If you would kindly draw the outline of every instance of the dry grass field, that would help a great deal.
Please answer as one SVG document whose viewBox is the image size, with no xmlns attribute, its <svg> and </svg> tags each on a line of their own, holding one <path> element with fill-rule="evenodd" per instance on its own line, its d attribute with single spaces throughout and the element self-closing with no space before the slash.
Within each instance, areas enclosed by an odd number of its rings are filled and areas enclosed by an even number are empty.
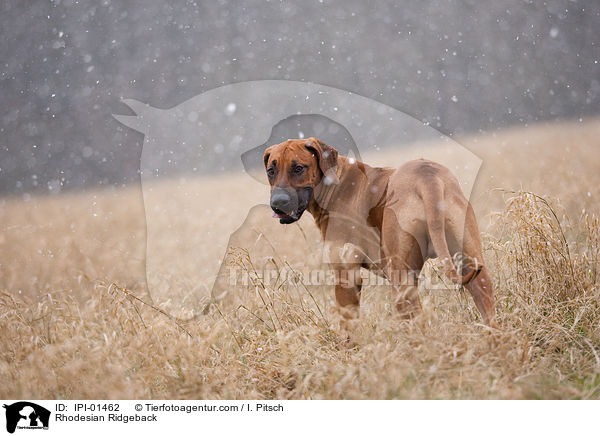
<svg viewBox="0 0 600 436">
<path fill-rule="evenodd" d="M 161 399 L 563 399 L 600 398 L 600 120 L 544 124 L 462 138 L 457 140 L 484 160 L 471 196 L 483 236 L 486 261 L 494 281 L 500 332 L 483 327 L 469 295 L 459 289 L 431 292 L 421 288 L 423 311 L 414 321 L 401 321 L 393 312 L 387 287 L 375 284 L 364 288 L 360 321 L 349 327 L 340 323 L 331 288 L 308 288 L 290 281 L 265 283 L 260 274 L 230 290 L 230 296 L 213 304 L 206 314 L 184 322 L 171 316 L 177 307 L 201 309 L 197 295 L 205 295 L 209 284 L 193 276 L 198 264 L 220 261 L 222 256 L 201 227 L 210 225 L 215 236 L 232 211 L 249 199 L 267 202 L 267 188 L 259 186 L 246 193 L 244 179 L 222 175 L 191 181 L 200 195 L 172 219 L 179 223 L 181 238 L 162 232 L 159 224 L 146 224 L 141 188 L 0 199 L 0 397 L 43 399 Z M 292 226 L 280 226 L 264 206 L 252 209 L 245 226 L 232 237 L 227 262 L 251 273 L 267 266 L 276 270 L 297 270 L 318 265 L 319 237 L 309 214 Z M 388 151 L 364 158 L 365 162 L 391 165 L 404 159 L 406 151 Z M 201 215 L 205 195 L 217 195 L 229 201 L 226 210 Z M 178 181 L 166 181 L 154 186 L 155 202 L 169 202 Z M 146 273 L 165 294 L 147 293 Z M 172 265 L 190 258 L 196 260 L 173 273 Z M 185 238 L 186 254 L 171 240 Z M 149 235 L 149 264 L 146 272 L 146 231 Z M 435 263 L 430 261 L 425 274 L 435 274 Z"/>
</svg>

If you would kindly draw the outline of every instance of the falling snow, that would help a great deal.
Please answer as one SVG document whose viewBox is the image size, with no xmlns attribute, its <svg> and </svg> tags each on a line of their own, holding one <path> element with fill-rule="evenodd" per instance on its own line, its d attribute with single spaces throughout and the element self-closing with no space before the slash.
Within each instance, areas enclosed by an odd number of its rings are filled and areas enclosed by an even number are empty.
<svg viewBox="0 0 600 436">
<path fill-rule="evenodd" d="M 567 2 L 556 0 L 526 4 L 486 1 L 468 4 L 455 1 L 405 4 L 394 2 L 374 6 L 361 0 L 269 3 L 241 6 L 228 0 L 203 5 L 192 2 L 175 8 L 158 1 L 146 1 L 143 7 L 123 2 L 54 1 L 50 2 L 3 2 L 0 8 L 5 47 L 0 67 L 0 96 L 5 109 L 0 117 L 0 191 L 61 193 L 81 186 L 118 185 L 138 180 L 141 134 L 124 127 L 111 117 L 113 113 L 129 114 L 120 100 L 133 97 L 157 107 L 172 108 L 198 94 L 228 84 L 261 79 L 292 80 L 326 84 L 371 98 L 414 116 L 425 124 L 449 134 L 474 132 L 512 125 L 528 125 L 541 120 L 586 118 L 600 112 L 599 20 L 600 6 L 597 2 Z M 233 101 L 221 101 L 222 112 L 231 118 L 242 113 L 261 116 Z M 227 143 L 201 145 L 226 159 L 243 145 Z M 186 121 L 199 127 L 208 122 L 199 111 L 180 114 Z"/>
</svg>

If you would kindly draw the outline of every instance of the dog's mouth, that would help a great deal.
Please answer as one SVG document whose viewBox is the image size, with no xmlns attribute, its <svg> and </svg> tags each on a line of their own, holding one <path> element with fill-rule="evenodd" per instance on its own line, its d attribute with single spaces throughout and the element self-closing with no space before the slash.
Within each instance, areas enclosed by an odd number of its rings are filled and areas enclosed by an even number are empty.
<svg viewBox="0 0 600 436">
<path fill-rule="evenodd" d="M 288 214 L 278 209 L 273 209 L 273 213 L 272 216 L 279 219 L 281 224 L 290 224 L 300 219 L 305 209 L 303 208 Z"/>
</svg>

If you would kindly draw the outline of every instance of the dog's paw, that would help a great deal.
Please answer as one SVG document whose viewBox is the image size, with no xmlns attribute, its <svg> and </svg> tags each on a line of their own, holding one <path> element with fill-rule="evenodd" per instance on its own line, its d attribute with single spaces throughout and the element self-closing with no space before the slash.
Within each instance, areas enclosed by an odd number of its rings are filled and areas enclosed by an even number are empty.
<svg viewBox="0 0 600 436">
<path fill-rule="evenodd" d="M 334 321 L 334 328 L 337 334 L 341 338 L 339 345 L 345 348 L 353 348 L 357 346 L 355 335 L 360 323 L 359 315 L 361 314 L 358 306 L 348 306 L 344 307 L 336 306 L 331 309 L 331 314 Z"/>
<path fill-rule="evenodd" d="M 346 331 L 351 332 L 357 329 L 359 325 L 360 321 L 359 319 L 354 319 L 342 318 L 339 323 L 340 327 L 341 330 L 345 330 Z"/>
<path fill-rule="evenodd" d="M 330 312 L 333 318 L 337 320 L 355 320 L 359 319 L 360 315 L 360 310 L 359 306 L 349 306 L 351 305 L 342 307 L 340 306 L 335 306 L 331 307 Z"/>
</svg>

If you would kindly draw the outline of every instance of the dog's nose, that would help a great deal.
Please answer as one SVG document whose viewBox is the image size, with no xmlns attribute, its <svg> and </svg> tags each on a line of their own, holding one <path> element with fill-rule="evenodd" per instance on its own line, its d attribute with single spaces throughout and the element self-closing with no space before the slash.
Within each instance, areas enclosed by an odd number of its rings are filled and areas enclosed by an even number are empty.
<svg viewBox="0 0 600 436">
<path fill-rule="evenodd" d="M 290 195 L 286 190 L 279 188 L 275 188 L 271 196 L 270 203 L 271 208 L 276 212 L 280 212 L 289 213 L 293 212 L 292 202 L 292 199 Z"/>
</svg>

